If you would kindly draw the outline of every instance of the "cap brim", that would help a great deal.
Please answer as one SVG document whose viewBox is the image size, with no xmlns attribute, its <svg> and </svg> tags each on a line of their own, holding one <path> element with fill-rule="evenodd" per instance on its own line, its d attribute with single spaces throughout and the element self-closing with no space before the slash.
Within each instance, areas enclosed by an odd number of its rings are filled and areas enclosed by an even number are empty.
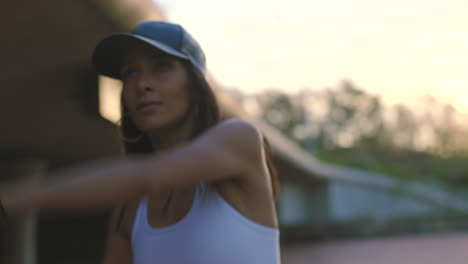
<svg viewBox="0 0 468 264">
<path fill-rule="evenodd" d="M 170 55 L 189 60 L 187 56 L 179 52 L 173 48 L 164 44 L 145 37 L 129 33 L 116 33 L 102 40 L 96 47 L 93 53 L 92 61 L 98 73 L 114 78 L 119 79 L 120 77 L 120 71 L 121 63 L 131 47 L 138 43 L 142 44 L 146 44 L 156 48 Z"/>
</svg>

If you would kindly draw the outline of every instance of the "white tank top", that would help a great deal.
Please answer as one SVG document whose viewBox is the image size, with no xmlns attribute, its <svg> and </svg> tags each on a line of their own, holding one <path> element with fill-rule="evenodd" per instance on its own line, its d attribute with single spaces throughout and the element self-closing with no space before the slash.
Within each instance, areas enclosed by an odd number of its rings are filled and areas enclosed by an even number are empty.
<svg viewBox="0 0 468 264">
<path fill-rule="evenodd" d="M 133 226 L 132 239 L 133 258 L 134 264 L 249 264 L 280 264 L 279 233 L 277 229 L 256 223 L 242 215 L 219 195 L 214 187 L 207 184 L 198 184 L 195 193 L 193 204 L 186 216 L 175 224 L 160 228 L 153 228 L 148 224 L 147 207 L 147 199 L 143 199 L 139 204 Z"/>
</svg>

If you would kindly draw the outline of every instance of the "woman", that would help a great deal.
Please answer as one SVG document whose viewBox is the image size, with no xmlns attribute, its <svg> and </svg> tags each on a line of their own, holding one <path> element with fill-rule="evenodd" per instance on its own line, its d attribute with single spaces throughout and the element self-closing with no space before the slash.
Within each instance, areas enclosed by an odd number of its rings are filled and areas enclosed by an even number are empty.
<svg viewBox="0 0 468 264">
<path fill-rule="evenodd" d="M 54 181 L 40 186 L 21 186 L 0 192 L 0 198 L 7 216 L 13 217 L 37 208 L 42 210 L 87 209 L 118 205 L 111 216 L 107 247 L 104 260 L 105 264 L 133 263 L 137 264 L 152 263 L 279 263 L 279 234 L 274 202 L 276 188 L 263 138 L 258 130 L 247 122 L 235 119 L 221 121 L 215 97 L 205 78 L 205 58 L 197 42 L 179 25 L 164 22 L 148 21 L 138 25 L 132 33 L 120 33 L 109 36 L 99 43 L 94 52 L 93 61 L 99 73 L 122 80 L 122 133 L 125 140 L 124 147 L 127 157 L 105 161 L 59 172 Z"/>
</svg>

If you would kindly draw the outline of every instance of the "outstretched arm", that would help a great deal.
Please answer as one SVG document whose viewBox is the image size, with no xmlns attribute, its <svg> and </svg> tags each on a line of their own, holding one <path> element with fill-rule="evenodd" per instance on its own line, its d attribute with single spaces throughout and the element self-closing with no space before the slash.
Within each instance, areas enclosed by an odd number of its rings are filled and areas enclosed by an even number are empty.
<svg viewBox="0 0 468 264">
<path fill-rule="evenodd" d="M 230 178 L 239 178 L 248 175 L 251 170 L 258 169 L 262 159 L 262 141 L 260 133 L 250 124 L 240 120 L 228 120 L 217 125 L 196 139 L 172 150 L 156 155 L 152 155 L 112 159 L 72 169 L 65 170 L 49 177 L 51 180 L 38 185 L 28 186 L 20 184 L 7 190 L 0 190 L 0 198 L 8 215 L 14 216 L 24 214 L 33 209 L 39 209 L 49 211 L 80 210 L 91 210 L 104 207 L 108 207 L 165 188 L 170 188 L 195 183 L 200 180 L 209 181 L 217 181 Z"/>
<path fill-rule="evenodd" d="M 142 190 L 137 177 L 129 177 L 135 172 L 135 168 L 140 162 L 140 158 L 129 159 L 127 158 L 113 158 L 80 166 L 73 168 L 64 169 L 49 175 L 47 180 L 37 183 L 19 182 L 21 183 L 11 184 L 6 188 L 0 190 L 0 199 L 4 206 L 6 213 L 9 217 L 21 216 L 35 209 L 39 209 L 48 211 L 81 210 L 88 210 L 97 209 L 111 205 L 121 203 L 132 197 L 141 194 Z"/>
</svg>

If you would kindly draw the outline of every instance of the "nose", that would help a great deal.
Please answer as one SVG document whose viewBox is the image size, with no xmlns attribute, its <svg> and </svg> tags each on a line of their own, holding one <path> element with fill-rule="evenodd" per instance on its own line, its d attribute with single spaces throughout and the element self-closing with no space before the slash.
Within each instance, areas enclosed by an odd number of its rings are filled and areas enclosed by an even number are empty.
<svg viewBox="0 0 468 264">
<path fill-rule="evenodd" d="M 138 79 L 137 86 L 137 93 L 142 94 L 143 94 L 152 90 L 151 83 L 149 77 L 145 74 L 141 74 Z"/>
</svg>

